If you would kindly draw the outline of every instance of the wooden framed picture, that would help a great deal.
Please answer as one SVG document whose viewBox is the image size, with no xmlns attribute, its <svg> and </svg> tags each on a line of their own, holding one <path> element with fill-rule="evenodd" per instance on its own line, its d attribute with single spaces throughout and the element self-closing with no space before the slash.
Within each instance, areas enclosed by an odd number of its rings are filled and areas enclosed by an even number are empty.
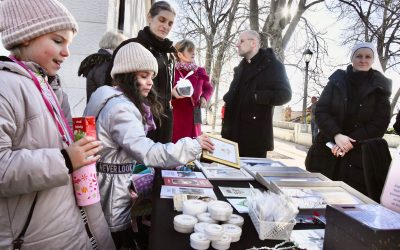
<svg viewBox="0 0 400 250">
<path fill-rule="evenodd" d="M 262 171 L 261 172 L 257 172 L 256 176 L 256 180 L 263 185 L 267 187 L 267 185 L 271 185 L 270 183 L 273 181 L 287 181 L 310 182 L 331 181 L 330 179 L 320 173 L 312 173 L 306 172 L 292 173 L 272 172 L 268 172 Z"/>
<path fill-rule="evenodd" d="M 235 142 L 221 138 L 211 134 L 207 134 L 207 135 L 211 140 L 214 144 L 215 148 L 213 153 L 203 150 L 202 158 L 229 166 L 237 168 L 240 168 L 240 160 L 239 155 L 238 144 Z"/>
<path fill-rule="evenodd" d="M 282 193 L 290 197 L 298 207 L 301 213 L 309 213 L 313 211 L 317 211 L 324 214 L 326 205 L 346 205 L 369 204 L 377 204 L 376 202 L 343 182 L 339 181 L 309 182 L 305 181 L 301 182 L 297 181 L 273 181 L 268 184 L 267 188 L 272 191 Z"/>
</svg>

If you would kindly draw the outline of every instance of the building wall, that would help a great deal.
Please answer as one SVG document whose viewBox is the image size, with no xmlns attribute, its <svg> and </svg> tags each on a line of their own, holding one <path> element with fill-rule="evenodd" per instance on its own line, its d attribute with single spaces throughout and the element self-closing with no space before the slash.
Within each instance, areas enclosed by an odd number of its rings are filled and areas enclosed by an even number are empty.
<svg viewBox="0 0 400 250">
<path fill-rule="evenodd" d="M 85 57 L 95 52 L 99 49 L 98 44 L 103 34 L 108 30 L 116 30 L 118 16 L 119 0 L 92 0 L 88 1 L 74 0 L 60 0 L 71 12 L 78 22 L 79 27 L 79 31 L 70 48 L 70 57 L 64 62 L 59 74 L 63 82 L 63 86 L 69 97 L 72 112 L 72 116 L 81 116 L 86 105 L 86 79 L 77 75 L 78 69 L 81 62 Z M 128 37 L 132 37 L 136 36 L 137 32 L 146 25 L 145 19 L 148 9 L 146 9 L 146 2 L 151 2 L 151 0 L 126 0 L 127 6 L 130 6 L 126 10 L 124 15 L 129 17 L 129 22 L 132 22 L 132 25 L 125 25 L 124 34 Z"/>
</svg>

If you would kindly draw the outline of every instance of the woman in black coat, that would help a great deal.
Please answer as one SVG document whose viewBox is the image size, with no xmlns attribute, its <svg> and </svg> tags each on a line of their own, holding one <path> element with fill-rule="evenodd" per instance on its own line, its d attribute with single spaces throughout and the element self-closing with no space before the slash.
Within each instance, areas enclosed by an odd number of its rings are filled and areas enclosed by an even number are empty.
<svg viewBox="0 0 400 250">
<path fill-rule="evenodd" d="M 371 139 L 382 138 L 390 121 L 390 103 L 389 98 L 391 94 L 391 80 L 387 78 L 377 70 L 372 69 L 372 64 L 377 58 L 376 48 L 370 43 L 360 43 L 353 48 L 351 56 L 351 63 L 346 70 L 338 70 L 329 77 L 329 81 L 322 93 L 316 108 L 316 121 L 320 130 L 316 137 L 315 142 L 310 149 L 306 158 L 306 169 L 312 172 L 320 172 L 333 180 L 339 180 L 345 182 L 362 193 L 367 194 L 367 189 L 364 177 L 364 170 L 361 147 L 362 143 Z M 325 144 L 331 141 L 334 145 L 331 150 Z"/>
<path fill-rule="evenodd" d="M 88 56 L 82 61 L 78 70 L 78 76 L 86 77 L 86 88 L 87 98 L 86 100 L 88 103 L 92 93 L 98 88 L 106 84 L 106 73 L 112 59 L 113 50 L 123 41 L 127 38 L 122 34 L 117 32 L 107 31 L 102 37 L 99 43 L 100 48 L 98 52 Z"/>
<path fill-rule="evenodd" d="M 399 136 L 400 134 L 400 112 L 399 112 L 396 117 L 396 121 L 394 125 L 393 126 L 394 129 Z"/>
<path fill-rule="evenodd" d="M 172 130 L 173 120 L 171 98 L 171 94 L 174 78 L 174 54 L 176 51 L 173 45 L 173 42 L 166 38 L 172 28 L 176 14 L 170 4 L 164 1 L 158 1 L 153 4 L 150 9 L 147 18 L 149 25 L 142 30 L 140 30 L 137 37 L 126 40 L 114 51 L 113 59 L 119 48 L 130 42 L 136 42 L 141 44 L 152 53 L 157 60 L 158 64 L 158 74 L 153 80 L 153 87 L 158 94 L 158 100 L 162 103 L 164 116 L 160 120 L 156 120 L 156 130 L 149 131 L 147 136 L 156 142 L 167 143 L 172 141 Z M 110 74 L 108 74 L 108 82 L 111 82 Z M 111 72 L 112 64 L 108 71 Z"/>
</svg>

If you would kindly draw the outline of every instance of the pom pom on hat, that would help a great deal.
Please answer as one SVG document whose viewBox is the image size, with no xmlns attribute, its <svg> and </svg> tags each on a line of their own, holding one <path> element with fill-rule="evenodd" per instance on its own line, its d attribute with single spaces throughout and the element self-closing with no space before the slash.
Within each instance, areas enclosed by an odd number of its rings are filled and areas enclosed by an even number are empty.
<svg viewBox="0 0 400 250">
<path fill-rule="evenodd" d="M 78 24 L 70 12 L 61 3 L 56 0 L 6 0 L 0 3 L 0 29 L 3 45 L 8 50 L 25 42 L 46 34 L 66 29 L 72 29 L 75 34 L 78 30 Z"/>
<path fill-rule="evenodd" d="M 111 73 L 112 79 L 117 74 L 138 72 L 139 71 L 154 71 L 154 78 L 158 72 L 158 64 L 156 59 L 149 50 L 148 50 L 140 44 L 135 42 L 130 42 L 121 47 L 116 53 Z"/>
</svg>

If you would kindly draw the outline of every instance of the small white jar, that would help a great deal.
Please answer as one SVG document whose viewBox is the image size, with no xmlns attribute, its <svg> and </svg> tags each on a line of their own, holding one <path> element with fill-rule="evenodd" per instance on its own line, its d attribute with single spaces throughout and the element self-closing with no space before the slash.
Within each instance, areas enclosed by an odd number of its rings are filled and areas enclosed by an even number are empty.
<svg viewBox="0 0 400 250">
<path fill-rule="evenodd" d="M 207 238 L 205 234 L 201 233 L 192 233 L 190 236 L 190 244 L 193 249 L 201 250 L 205 250 L 209 248 L 210 246 L 210 240 L 208 239 Z"/>
<path fill-rule="evenodd" d="M 226 224 L 231 224 L 236 225 L 240 227 L 244 224 L 244 218 L 241 216 L 236 214 L 232 214 L 228 221 L 226 221 Z"/>
<path fill-rule="evenodd" d="M 223 224 L 222 226 L 224 229 L 224 234 L 225 234 L 231 237 L 231 242 L 235 242 L 239 241 L 242 233 L 242 229 L 239 226 L 231 224 Z"/>
<path fill-rule="evenodd" d="M 223 234 L 223 236 L 218 240 L 212 240 L 211 245 L 214 249 L 219 250 L 225 250 L 230 248 L 231 240 L 230 236 Z"/>
<path fill-rule="evenodd" d="M 215 201 L 208 205 L 208 212 L 209 212 L 212 219 L 219 221 L 225 221 L 229 220 L 233 212 L 233 208 L 232 207 L 229 203 L 222 201 Z"/>
<path fill-rule="evenodd" d="M 207 203 L 201 200 L 187 200 L 183 202 L 183 210 L 182 208 L 183 214 L 185 214 L 195 216 L 198 214 L 199 214 L 203 213 L 207 211 Z"/>
<path fill-rule="evenodd" d="M 177 232 L 184 233 L 189 233 L 193 232 L 194 226 L 198 221 L 196 217 L 190 215 L 186 215 L 182 214 L 174 217 L 174 228 Z"/>
<path fill-rule="evenodd" d="M 204 233 L 204 231 L 206 226 L 210 224 L 206 222 L 199 222 L 195 224 L 194 228 L 194 232 L 200 233 Z"/>
<path fill-rule="evenodd" d="M 196 216 L 200 223 L 201 222 L 205 222 L 213 224 L 217 224 L 217 221 L 211 218 L 210 213 L 202 213 L 200 214 L 199 214 Z"/>
<path fill-rule="evenodd" d="M 204 233 L 208 239 L 213 240 L 219 240 L 222 236 L 224 232 L 224 230 L 222 226 L 217 224 L 208 224 L 204 229 Z"/>
</svg>

